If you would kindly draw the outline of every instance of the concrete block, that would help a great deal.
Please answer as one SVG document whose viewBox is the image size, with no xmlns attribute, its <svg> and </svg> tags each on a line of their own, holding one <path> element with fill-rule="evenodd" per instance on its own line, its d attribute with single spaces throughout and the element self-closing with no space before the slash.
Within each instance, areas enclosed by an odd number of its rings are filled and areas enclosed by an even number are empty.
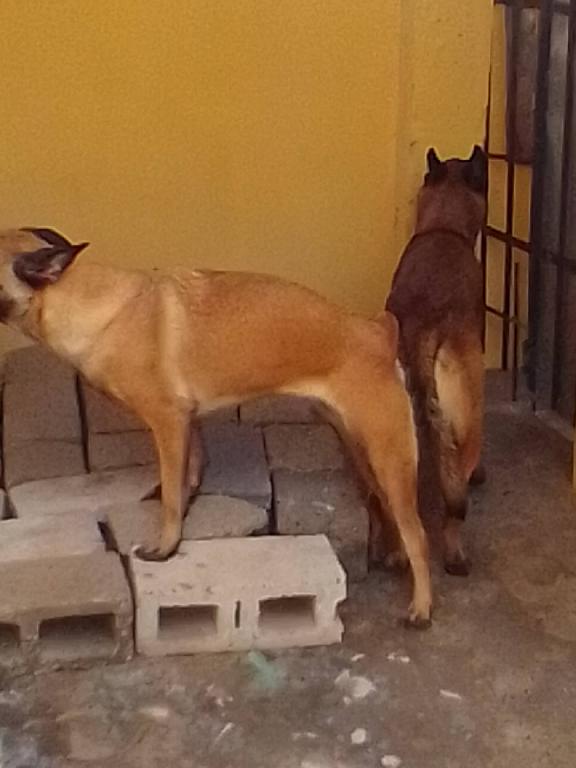
<svg viewBox="0 0 576 768">
<path fill-rule="evenodd" d="M 18 518 L 58 515 L 70 512 L 92 517 L 97 520 L 105 520 L 105 509 L 111 505 L 138 501 L 151 491 L 158 482 L 156 467 L 138 467 L 127 469 L 26 483 L 10 490 L 9 495 L 12 506 Z"/>
<path fill-rule="evenodd" d="M 90 434 L 88 440 L 88 456 L 91 471 L 101 471 L 136 466 L 144 466 L 157 462 L 157 457 L 155 447 L 151 433 L 144 431 L 132 431 L 128 432 L 122 432 Z"/>
<path fill-rule="evenodd" d="M 294 424 L 315 423 L 323 420 L 319 412 L 324 406 L 313 398 L 297 397 L 281 395 L 265 397 L 250 401 L 240 406 L 240 418 L 242 422 L 262 425 L 273 424 Z"/>
<path fill-rule="evenodd" d="M 86 381 L 82 380 L 81 384 L 85 407 L 86 416 L 89 432 L 96 434 L 101 434 L 122 432 L 139 431 L 146 429 L 145 425 L 130 411 L 121 403 L 89 385 Z"/>
<path fill-rule="evenodd" d="M 27 440 L 81 441 L 80 417 L 76 391 L 76 374 L 74 369 L 40 346 L 33 346 L 11 352 L 7 357 L 4 390 L 4 399 L 3 418 L 4 430 L 3 437 L 5 446 Z"/>
<path fill-rule="evenodd" d="M 201 423 L 207 425 L 225 423 L 237 423 L 239 419 L 239 410 L 238 406 L 228 406 L 205 414 L 201 416 Z"/>
<path fill-rule="evenodd" d="M 340 642 L 344 626 L 337 615 L 337 605 L 347 597 L 345 575 L 325 536 L 307 537 L 263 537 L 184 542 L 175 556 L 163 563 L 144 562 L 133 556 L 130 561 L 136 604 L 136 650 L 146 655 L 159 655 L 246 650 L 252 648 L 265 649 L 332 644 Z"/>
<path fill-rule="evenodd" d="M 95 660 L 121 661 L 130 658 L 133 652 L 132 629 L 132 603 L 130 591 L 119 557 L 113 552 L 100 552 L 95 554 L 28 561 L 16 561 L 0 564 L 0 664 L 53 668 L 82 665 Z"/>
<path fill-rule="evenodd" d="M 241 537 L 270 532 L 267 511 L 243 500 L 222 496 L 204 496 L 200 495 L 193 500 L 183 526 L 183 540 Z M 106 522 L 114 540 L 116 547 L 121 554 L 129 555 L 135 545 L 151 546 L 158 538 L 160 530 L 160 502 L 156 500 L 150 500 L 137 503 L 115 505 L 106 510 Z"/>
<path fill-rule="evenodd" d="M 369 528 L 369 513 L 354 478 L 347 473 L 339 471 L 307 472 L 296 472 L 285 470 L 278 470 L 273 473 L 273 479 L 277 528 L 279 534 L 326 534 L 345 569 L 350 581 L 358 581 L 367 576 Z"/>
<path fill-rule="evenodd" d="M 336 432 L 330 425 L 274 425 L 263 428 L 267 455 L 272 469 L 286 469 L 304 471 L 312 471 L 336 469 L 342 469 L 345 465 L 345 460 L 340 441 Z"/>
<path fill-rule="evenodd" d="M 271 503 L 271 486 L 268 465 L 266 459 L 261 430 L 250 425 L 226 424 L 210 424 L 204 426 L 202 430 L 205 453 L 205 464 L 201 487 L 201 494 L 230 496 L 244 499 L 258 506 L 268 508 Z"/>
<path fill-rule="evenodd" d="M 4 476 L 6 487 L 10 489 L 15 486 L 32 481 L 39 481 L 73 475 L 78 475 L 86 471 L 82 446 L 80 441 L 35 440 L 13 440 L 4 444 Z"/>
<path fill-rule="evenodd" d="M 0 565 L 11 561 L 34 561 L 39 559 L 63 557 L 77 555 L 85 555 L 106 550 L 96 521 L 90 517 L 86 517 L 77 513 L 70 512 L 55 516 L 40 516 L 21 519 L 13 519 L 5 520 L 0 523 Z"/>
<path fill-rule="evenodd" d="M 3 439 L 4 451 L 3 460 L 6 485 L 10 487 L 26 481 L 80 473 L 85 469 L 82 450 L 80 416 L 76 392 L 76 375 L 73 369 L 44 348 L 36 345 L 11 352 L 6 360 L 3 406 Z"/>
</svg>

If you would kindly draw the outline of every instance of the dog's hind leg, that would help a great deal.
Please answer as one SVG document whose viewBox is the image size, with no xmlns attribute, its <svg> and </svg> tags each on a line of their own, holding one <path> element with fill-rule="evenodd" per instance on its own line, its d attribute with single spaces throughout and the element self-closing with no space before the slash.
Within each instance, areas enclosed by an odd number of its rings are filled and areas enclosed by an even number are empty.
<svg viewBox="0 0 576 768">
<path fill-rule="evenodd" d="M 436 452 L 438 464 L 440 483 L 445 504 L 445 513 L 443 530 L 444 542 L 444 566 L 446 571 L 453 575 L 467 576 L 469 572 L 469 564 L 464 551 L 461 536 L 461 530 L 467 515 L 468 501 L 468 487 L 466 477 L 462 467 L 460 449 L 456 442 L 451 426 L 447 421 L 433 426 L 437 433 L 437 441 Z"/>
<path fill-rule="evenodd" d="M 387 372 L 380 364 L 354 361 L 333 376 L 329 395 L 332 406 L 337 410 L 345 425 L 366 456 L 381 504 L 388 506 L 399 533 L 412 570 L 414 581 L 413 596 L 408 620 L 410 625 L 423 628 L 429 625 L 431 613 L 431 593 L 427 539 L 418 514 L 417 505 L 417 443 L 410 400 L 396 372 Z"/>
<path fill-rule="evenodd" d="M 446 506 L 444 529 L 445 552 L 444 556 L 445 568 L 449 574 L 465 576 L 469 574 L 469 566 L 461 540 L 461 529 L 466 517 L 468 504 L 468 485 L 474 471 L 479 466 L 482 430 L 482 394 L 481 352 L 472 352 L 468 359 L 456 355 L 447 347 L 439 350 L 434 371 L 434 376 L 437 399 L 437 411 L 431 420 L 434 437 L 441 486 Z"/>
<path fill-rule="evenodd" d="M 348 457 L 357 470 L 358 477 L 369 515 L 369 539 L 368 558 L 369 564 L 391 568 L 405 568 L 409 565 L 396 525 L 387 512 L 387 504 L 384 509 L 376 491 L 377 485 L 364 449 L 352 437 L 336 411 L 332 408 L 322 408 L 322 416 L 338 432 L 341 442 L 345 449 Z"/>
<path fill-rule="evenodd" d="M 162 560 L 170 556 L 179 544 L 181 537 L 183 516 L 188 503 L 189 493 L 190 418 L 189 414 L 167 407 L 153 410 L 152 414 L 147 414 L 145 420 L 152 430 L 156 445 L 160 467 L 160 475 L 162 494 L 162 510 L 160 539 L 157 546 L 147 549 L 140 548 L 137 554 L 144 560 Z"/>
</svg>

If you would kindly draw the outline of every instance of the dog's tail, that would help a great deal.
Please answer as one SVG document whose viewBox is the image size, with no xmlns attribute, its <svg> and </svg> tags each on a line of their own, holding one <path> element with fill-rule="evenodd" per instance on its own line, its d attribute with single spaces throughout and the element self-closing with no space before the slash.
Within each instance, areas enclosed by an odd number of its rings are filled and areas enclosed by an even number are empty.
<svg viewBox="0 0 576 768">
<path fill-rule="evenodd" d="M 407 344 L 401 351 L 401 362 L 406 374 L 408 388 L 412 396 L 416 420 L 419 425 L 426 424 L 434 425 L 440 417 L 434 374 L 435 363 L 439 346 L 437 333 L 433 331 L 420 338 L 416 344 Z"/>
</svg>

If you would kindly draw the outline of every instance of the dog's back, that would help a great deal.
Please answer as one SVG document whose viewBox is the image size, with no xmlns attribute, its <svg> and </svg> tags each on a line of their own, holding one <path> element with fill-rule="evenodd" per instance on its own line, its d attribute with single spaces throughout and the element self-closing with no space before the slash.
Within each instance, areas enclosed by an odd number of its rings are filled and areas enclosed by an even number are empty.
<svg viewBox="0 0 576 768">
<path fill-rule="evenodd" d="M 454 159 L 441 163 L 432 149 L 428 155 L 429 169 L 419 196 L 416 231 L 402 257 L 394 278 L 386 308 L 397 317 L 400 325 L 400 357 L 408 375 L 408 381 L 420 413 L 431 428 L 434 450 L 449 520 L 461 521 L 465 517 L 467 484 L 479 461 L 482 430 L 483 393 L 482 333 L 483 319 L 483 281 L 481 267 L 475 256 L 475 241 L 485 213 L 486 158 L 477 147 L 469 160 Z M 464 572 L 466 568 L 459 538 L 454 525 L 447 524 L 446 567 L 455 572 Z"/>
<path fill-rule="evenodd" d="M 482 270 L 475 256 L 473 245 L 456 232 L 448 230 L 438 230 L 417 235 L 413 238 L 404 253 L 394 278 L 392 290 L 387 303 L 387 309 L 396 315 L 401 325 L 401 353 L 404 365 L 418 369 L 418 348 L 424 344 L 435 350 L 447 341 L 457 345 L 481 338 L 483 317 Z"/>
</svg>

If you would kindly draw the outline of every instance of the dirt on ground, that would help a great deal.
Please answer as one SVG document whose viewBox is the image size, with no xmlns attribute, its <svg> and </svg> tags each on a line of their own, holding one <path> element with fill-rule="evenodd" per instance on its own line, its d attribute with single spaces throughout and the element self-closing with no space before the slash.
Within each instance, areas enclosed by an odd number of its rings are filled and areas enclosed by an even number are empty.
<svg viewBox="0 0 576 768">
<path fill-rule="evenodd" d="M 400 625 L 410 596 L 408 575 L 373 571 L 366 582 L 353 586 L 342 612 L 347 632 L 342 646 L 271 653 L 224 654 L 148 660 L 140 657 L 127 664 L 2 679 L 0 695 L 0 767 L 5 768 L 59 768 L 89 765 L 103 768 L 483 768 L 573 768 L 576 764 L 576 515 L 569 477 L 571 445 L 527 412 L 504 405 L 488 412 L 485 458 L 489 481 L 474 492 L 465 534 L 473 567 L 468 579 L 443 574 L 436 545 L 433 549 L 435 604 L 433 628 L 420 634 Z"/>
</svg>

